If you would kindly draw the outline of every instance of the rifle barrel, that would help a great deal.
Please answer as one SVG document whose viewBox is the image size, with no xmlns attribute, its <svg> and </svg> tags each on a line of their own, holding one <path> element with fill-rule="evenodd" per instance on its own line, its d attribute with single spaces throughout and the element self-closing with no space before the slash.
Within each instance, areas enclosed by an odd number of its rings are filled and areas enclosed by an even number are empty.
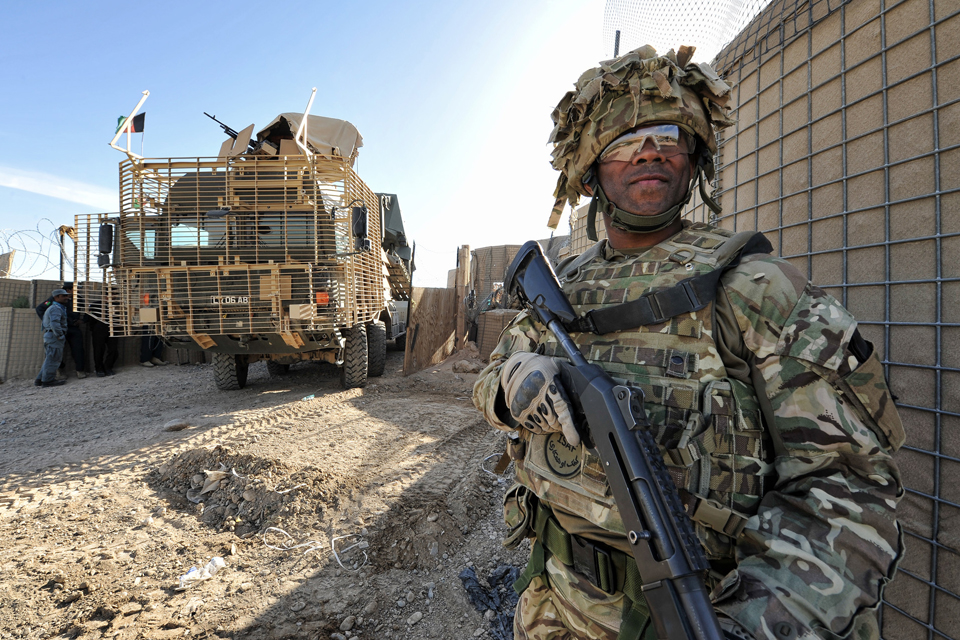
<svg viewBox="0 0 960 640">
<path fill-rule="evenodd" d="M 210 118 L 219 125 L 228 136 L 236 140 L 238 136 L 238 132 L 224 123 L 218 120 L 216 117 L 204 112 L 204 116 L 205 115 Z"/>
</svg>

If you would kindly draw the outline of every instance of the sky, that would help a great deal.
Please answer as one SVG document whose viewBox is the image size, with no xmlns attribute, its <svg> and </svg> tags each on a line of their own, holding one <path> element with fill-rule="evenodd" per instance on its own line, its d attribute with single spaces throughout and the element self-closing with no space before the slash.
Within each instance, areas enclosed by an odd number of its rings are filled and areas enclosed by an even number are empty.
<svg viewBox="0 0 960 640">
<path fill-rule="evenodd" d="M 2 3 L 0 17 L 7 26 L 0 47 L 0 231 L 48 235 L 59 225 L 72 225 L 75 214 L 118 211 L 118 165 L 126 156 L 108 146 L 120 115 L 127 115 L 147 89 L 144 157 L 216 156 L 225 135 L 203 112 L 209 112 L 239 131 L 253 122 L 259 130 L 280 112 L 303 111 L 314 86 L 318 93 L 310 113 L 351 121 L 364 140 L 355 169 L 373 191 L 398 194 L 408 237 L 417 242 L 415 286 L 446 287 L 447 271 L 456 267 L 457 247 L 466 244 L 474 248 L 551 237 L 547 222 L 557 175 L 548 162 L 552 109 L 583 71 L 612 56 L 612 43 L 603 41 L 605 0 L 493 0 L 473 3 L 440 1 L 285 2 L 275 5 L 242 1 L 165 3 L 71 2 Z M 56 274 L 54 263 L 18 260 L 13 277 L 31 278 Z M 133 135 L 133 148 L 139 151 L 140 135 Z M 567 233 L 565 217 L 556 233 Z"/>
</svg>

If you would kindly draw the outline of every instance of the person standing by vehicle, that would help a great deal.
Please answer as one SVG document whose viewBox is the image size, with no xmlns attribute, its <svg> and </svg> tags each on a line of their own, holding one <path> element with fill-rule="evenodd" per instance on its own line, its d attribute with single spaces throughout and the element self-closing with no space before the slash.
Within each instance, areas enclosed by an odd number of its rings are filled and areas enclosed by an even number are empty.
<svg viewBox="0 0 960 640">
<path fill-rule="evenodd" d="M 161 358 L 163 353 L 164 345 L 163 341 L 159 336 L 148 333 L 150 327 L 144 326 L 140 329 L 145 333 L 141 337 L 140 360 L 141 366 L 145 367 L 164 366 L 169 364 Z"/>
<path fill-rule="evenodd" d="M 50 387 L 63 385 L 65 380 L 56 380 L 56 372 L 62 361 L 68 326 L 66 305 L 69 299 L 69 293 L 64 289 L 56 289 L 51 294 L 52 301 L 44 313 L 41 327 L 44 341 L 45 357 L 41 370 L 35 381 L 35 386 Z"/>
<path fill-rule="evenodd" d="M 109 306 L 104 304 L 104 298 L 109 295 L 104 289 L 92 293 L 90 312 L 88 316 L 88 325 L 91 330 L 94 364 L 97 377 L 105 377 L 114 375 L 113 368 L 118 358 L 117 338 L 110 336 L 110 326 L 103 320 L 107 319 L 106 311 Z"/>
<path fill-rule="evenodd" d="M 66 343 L 70 348 L 75 365 L 78 379 L 87 378 L 84 345 L 83 326 L 86 322 L 86 314 L 73 311 L 72 306 L 73 287 L 73 282 L 64 282 L 63 287 L 69 297 L 65 305 L 67 316 L 68 329 L 65 339 Z M 35 309 L 38 315 L 42 319 L 46 311 L 54 302 L 52 296 L 39 305 Z M 65 362 L 61 359 L 60 370 L 64 368 Z"/>
</svg>

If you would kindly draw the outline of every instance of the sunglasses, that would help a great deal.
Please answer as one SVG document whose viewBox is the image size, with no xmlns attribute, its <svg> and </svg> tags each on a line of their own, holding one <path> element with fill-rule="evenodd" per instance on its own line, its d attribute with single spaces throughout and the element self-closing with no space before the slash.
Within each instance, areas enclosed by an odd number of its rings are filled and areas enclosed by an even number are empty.
<svg viewBox="0 0 960 640">
<path fill-rule="evenodd" d="M 598 158 L 599 163 L 617 161 L 629 162 L 641 150 L 648 139 L 653 143 L 655 149 L 665 158 L 691 153 L 695 147 L 695 141 L 692 135 L 677 125 L 664 124 L 645 127 L 622 135 L 610 143 Z"/>
</svg>

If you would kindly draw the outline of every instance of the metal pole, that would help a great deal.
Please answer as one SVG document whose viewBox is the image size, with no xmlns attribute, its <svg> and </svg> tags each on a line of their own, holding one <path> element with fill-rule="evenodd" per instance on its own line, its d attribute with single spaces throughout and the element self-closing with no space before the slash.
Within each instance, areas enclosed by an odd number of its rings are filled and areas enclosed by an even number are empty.
<svg viewBox="0 0 960 640">
<path fill-rule="evenodd" d="M 462 245 L 458 250 L 457 268 L 455 285 L 457 302 L 456 321 L 456 330 L 454 346 L 457 351 L 464 348 L 469 330 L 464 303 L 468 286 L 471 279 L 470 268 L 470 245 Z"/>
</svg>

